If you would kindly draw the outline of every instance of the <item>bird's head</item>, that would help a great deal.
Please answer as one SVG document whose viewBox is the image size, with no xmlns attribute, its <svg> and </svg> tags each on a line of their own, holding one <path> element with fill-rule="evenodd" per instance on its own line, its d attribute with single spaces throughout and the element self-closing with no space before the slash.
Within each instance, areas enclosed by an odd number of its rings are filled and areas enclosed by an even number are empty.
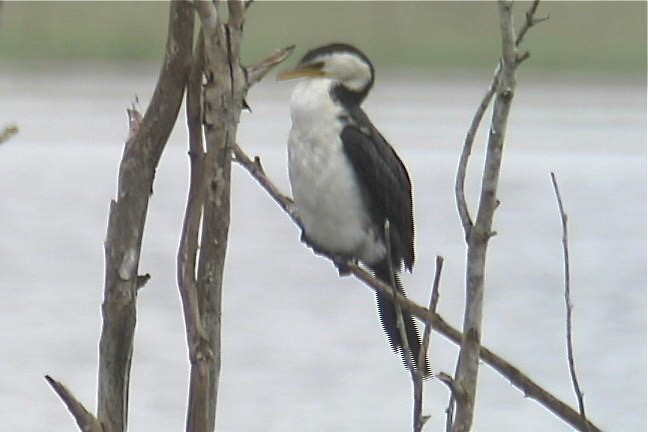
<svg viewBox="0 0 648 432">
<path fill-rule="evenodd" d="M 351 44 L 335 43 L 313 49 L 305 54 L 294 69 L 282 72 L 277 76 L 277 80 L 285 80 L 306 77 L 314 79 L 323 78 L 333 81 L 334 85 L 334 90 L 341 98 L 360 103 L 366 96 L 374 83 L 374 70 L 373 66 L 365 54 Z"/>
</svg>

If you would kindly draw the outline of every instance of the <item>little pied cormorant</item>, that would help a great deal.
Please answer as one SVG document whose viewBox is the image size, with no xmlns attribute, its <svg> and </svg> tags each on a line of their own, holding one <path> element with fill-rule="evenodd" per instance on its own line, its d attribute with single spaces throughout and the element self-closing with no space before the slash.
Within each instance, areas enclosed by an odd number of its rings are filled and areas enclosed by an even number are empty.
<svg viewBox="0 0 648 432">
<path fill-rule="evenodd" d="M 289 176 L 295 204 L 302 223 L 303 239 L 317 251 L 358 259 L 370 269 L 376 277 L 391 286 L 392 274 L 400 292 L 405 294 L 397 273 L 404 267 L 410 271 L 414 263 L 414 235 L 411 184 L 406 168 L 394 150 L 371 122 L 360 106 L 374 83 L 374 68 L 366 55 L 352 45 L 336 43 L 311 50 L 301 59 L 295 69 L 278 74 L 278 80 L 306 78 L 297 84 L 290 102 L 292 125 L 288 140 Z M 397 325 L 395 306 L 387 296 L 377 293 L 377 304 L 382 325 L 393 350 L 404 356 L 403 344 Z M 420 338 L 412 316 L 403 310 L 406 335 L 415 366 L 421 349 Z M 388 261 L 384 227 L 386 219 L 390 226 L 391 268 Z M 423 374 L 431 374 L 426 360 Z"/>
</svg>

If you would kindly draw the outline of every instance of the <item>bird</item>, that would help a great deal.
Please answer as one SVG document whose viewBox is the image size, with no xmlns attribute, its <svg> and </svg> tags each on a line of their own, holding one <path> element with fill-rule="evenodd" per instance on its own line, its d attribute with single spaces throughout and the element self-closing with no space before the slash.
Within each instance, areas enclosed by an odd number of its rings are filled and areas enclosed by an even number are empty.
<svg viewBox="0 0 648 432">
<path fill-rule="evenodd" d="M 288 171 L 295 207 L 301 223 L 303 241 L 316 252 L 358 261 L 370 270 L 377 278 L 406 295 L 398 274 L 404 269 L 411 271 L 415 258 L 412 190 L 409 174 L 398 154 L 373 124 L 361 106 L 374 84 L 375 70 L 369 58 L 355 46 L 345 43 L 332 43 L 309 50 L 294 68 L 277 74 L 277 80 L 301 79 L 294 88 L 290 102 L 291 127 L 288 139 Z M 382 326 L 392 350 L 400 355 L 407 366 L 404 344 L 398 329 L 395 305 L 389 296 L 376 291 L 377 307 Z M 418 364 L 421 342 L 413 316 L 403 309 L 402 315 L 412 362 L 427 377 L 431 375 L 427 355 L 423 365 Z M 345 273 L 344 266 L 340 265 L 340 275 Z"/>
</svg>

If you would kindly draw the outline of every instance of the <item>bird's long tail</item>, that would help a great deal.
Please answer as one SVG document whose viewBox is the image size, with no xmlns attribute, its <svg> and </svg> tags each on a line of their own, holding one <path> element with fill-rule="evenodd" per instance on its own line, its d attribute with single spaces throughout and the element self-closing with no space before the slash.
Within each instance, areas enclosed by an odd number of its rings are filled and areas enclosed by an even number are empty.
<svg viewBox="0 0 648 432">
<path fill-rule="evenodd" d="M 397 316 L 394 302 L 386 295 L 376 292 L 377 307 L 382 325 L 393 351 L 401 354 L 404 363 L 407 365 L 403 343 L 400 332 L 397 325 Z M 413 363 L 418 369 L 418 362 L 421 349 L 421 341 L 412 314 L 402 309 L 402 313 L 408 345 L 412 356 Z M 384 261 L 371 267 L 375 276 L 387 284 L 391 286 L 392 282 L 392 270 L 386 261 Z M 398 290 L 401 294 L 405 295 L 403 287 L 397 274 L 393 273 L 395 283 Z M 431 376 L 431 372 L 426 354 L 424 365 L 423 375 L 427 377 Z"/>
</svg>

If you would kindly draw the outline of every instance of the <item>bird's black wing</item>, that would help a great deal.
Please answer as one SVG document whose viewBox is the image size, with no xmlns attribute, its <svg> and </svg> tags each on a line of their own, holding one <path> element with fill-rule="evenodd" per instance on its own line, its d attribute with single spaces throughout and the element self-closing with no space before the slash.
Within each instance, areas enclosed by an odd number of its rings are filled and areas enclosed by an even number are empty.
<svg viewBox="0 0 648 432">
<path fill-rule="evenodd" d="M 350 112 L 351 116 L 341 134 L 344 150 L 357 175 L 357 179 L 369 209 L 375 227 L 381 237 L 385 219 L 389 220 L 391 236 L 392 258 L 395 266 L 403 263 L 409 271 L 414 264 L 414 236 L 412 196 L 410 179 L 404 164 L 390 145 L 376 129 L 362 110 L 358 107 Z"/>
</svg>

